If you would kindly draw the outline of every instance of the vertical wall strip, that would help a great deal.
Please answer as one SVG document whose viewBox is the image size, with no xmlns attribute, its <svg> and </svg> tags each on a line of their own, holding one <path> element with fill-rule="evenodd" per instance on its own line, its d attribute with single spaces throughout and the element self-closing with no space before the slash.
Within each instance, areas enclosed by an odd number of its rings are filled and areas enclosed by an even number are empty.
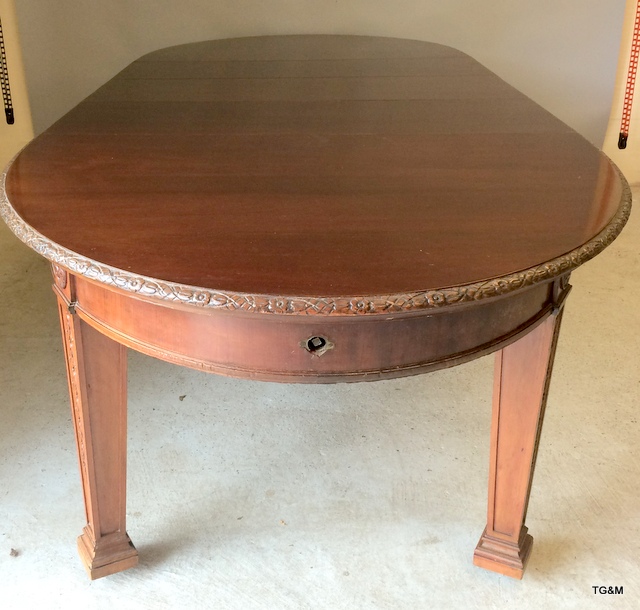
<svg viewBox="0 0 640 610">
<path fill-rule="evenodd" d="M 640 0 L 636 9 L 636 14 L 632 36 L 630 60 L 627 75 L 624 97 L 622 117 L 618 145 L 618 149 L 626 149 L 630 125 L 632 105 L 633 101 L 638 64 L 640 55 Z"/>
<path fill-rule="evenodd" d="M 0 83 L 6 120 L 7 124 L 14 125 L 15 120 L 10 88 L 7 64 L 6 52 L 2 27 L 2 22 L 0 18 Z"/>
</svg>

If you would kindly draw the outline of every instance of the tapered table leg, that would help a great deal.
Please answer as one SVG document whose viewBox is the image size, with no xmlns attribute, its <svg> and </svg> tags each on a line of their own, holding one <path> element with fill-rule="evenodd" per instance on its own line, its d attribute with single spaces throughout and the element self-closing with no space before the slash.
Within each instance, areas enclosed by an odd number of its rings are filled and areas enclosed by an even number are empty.
<svg viewBox="0 0 640 610">
<path fill-rule="evenodd" d="M 483 568 L 517 578 L 522 577 L 532 546 L 533 539 L 524 525 L 548 388 L 562 312 L 550 316 L 531 332 L 496 354 L 490 460 L 488 516 L 487 525 L 474 552 L 474 564 Z"/>
<path fill-rule="evenodd" d="M 87 524 L 78 540 L 79 554 L 92 580 L 135 566 L 138 561 L 137 552 L 126 531 L 126 349 L 82 321 L 65 300 L 59 296 L 59 307 L 73 418 L 79 458 Z"/>
</svg>

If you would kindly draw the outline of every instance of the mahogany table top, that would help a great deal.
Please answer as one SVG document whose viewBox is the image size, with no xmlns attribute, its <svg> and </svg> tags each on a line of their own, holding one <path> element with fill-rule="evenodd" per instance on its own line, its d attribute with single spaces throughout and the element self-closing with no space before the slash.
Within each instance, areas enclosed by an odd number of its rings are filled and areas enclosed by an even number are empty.
<svg viewBox="0 0 640 610">
<path fill-rule="evenodd" d="M 466 55 L 443 46 L 415 41 L 364 37 L 294 36 L 239 39 L 191 44 L 153 52 L 129 66 L 22 150 L 0 181 L 0 213 L 20 239 L 52 262 L 87 518 L 79 543 L 80 556 L 92 579 L 136 566 L 139 556 L 126 531 L 127 347 L 180 365 L 243 378 L 306 383 L 373 380 L 411 375 L 454 365 L 496 351 L 487 523 L 473 556 L 475 565 L 521 579 L 533 544 L 524 522 L 559 329 L 571 271 L 606 247 L 620 232 L 630 212 L 631 196 L 627 183 L 605 156 L 575 132 Z"/>
<path fill-rule="evenodd" d="M 3 214 L 16 233 L 45 256 L 80 274 L 158 296 L 163 291 L 185 292 L 184 300 L 216 305 L 216 295 L 364 298 L 393 297 L 398 307 L 429 306 L 433 292 L 473 284 L 472 293 L 489 282 L 489 292 L 500 292 L 502 284 L 548 279 L 593 257 L 619 233 L 628 215 L 631 197 L 625 182 L 607 158 L 585 139 L 467 55 L 439 44 L 386 38 L 339 36 L 287 36 L 221 40 L 190 44 L 159 50 L 135 61 L 28 145 L 7 170 Z M 443 300 L 456 301 L 461 291 L 447 291 Z"/>
</svg>

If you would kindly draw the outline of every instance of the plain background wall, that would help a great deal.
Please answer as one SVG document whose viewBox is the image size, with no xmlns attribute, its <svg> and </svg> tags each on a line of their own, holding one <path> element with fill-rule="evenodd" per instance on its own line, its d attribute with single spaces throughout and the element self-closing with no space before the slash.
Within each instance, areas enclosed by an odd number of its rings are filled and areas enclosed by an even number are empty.
<svg viewBox="0 0 640 610">
<path fill-rule="evenodd" d="M 448 44 L 468 53 L 601 147 L 603 141 L 613 94 L 625 0 L 383 0 L 79 0 L 20 0 L 16 6 L 35 129 L 37 134 L 141 54 L 166 46 L 205 39 L 267 34 L 332 33 L 390 36 L 419 39 Z"/>
<path fill-rule="evenodd" d="M 17 29 L 17 22 L 13 0 L 0 0 L 0 16 L 7 61 L 7 68 L 10 76 L 9 81 L 10 92 L 16 121 L 11 125 L 6 123 L 4 106 L 0 101 L 0 173 L 10 160 L 33 136 L 33 130 L 23 67 L 22 58 Z"/>
</svg>

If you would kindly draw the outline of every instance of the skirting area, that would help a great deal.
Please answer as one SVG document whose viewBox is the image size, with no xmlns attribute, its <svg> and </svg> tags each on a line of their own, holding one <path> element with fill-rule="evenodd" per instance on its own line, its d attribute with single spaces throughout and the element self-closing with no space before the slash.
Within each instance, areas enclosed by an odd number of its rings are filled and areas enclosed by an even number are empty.
<svg viewBox="0 0 640 610">
<path fill-rule="evenodd" d="M 616 607 L 638 607 L 640 582 L 637 545 L 640 538 L 640 381 L 640 213 L 636 208 L 625 231 L 610 248 L 572 276 L 573 290 L 566 307 L 527 522 L 535 541 L 528 569 L 522 582 L 474 568 L 471 555 L 485 523 L 491 389 L 493 357 L 419 377 L 374 383 L 304 386 L 241 381 L 191 371 L 130 352 L 128 529 L 140 552 L 140 567 L 90 583 L 77 556 L 75 538 L 81 533 L 84 517 L 56 308 L 47 264 L 0 226 L 0 606 L 8 609 L 97 607 L 138 608 L 306 609 L 371 608 L 585 608 L 595 596 L 593 586 L 624 587 Z"/>
</svg>

